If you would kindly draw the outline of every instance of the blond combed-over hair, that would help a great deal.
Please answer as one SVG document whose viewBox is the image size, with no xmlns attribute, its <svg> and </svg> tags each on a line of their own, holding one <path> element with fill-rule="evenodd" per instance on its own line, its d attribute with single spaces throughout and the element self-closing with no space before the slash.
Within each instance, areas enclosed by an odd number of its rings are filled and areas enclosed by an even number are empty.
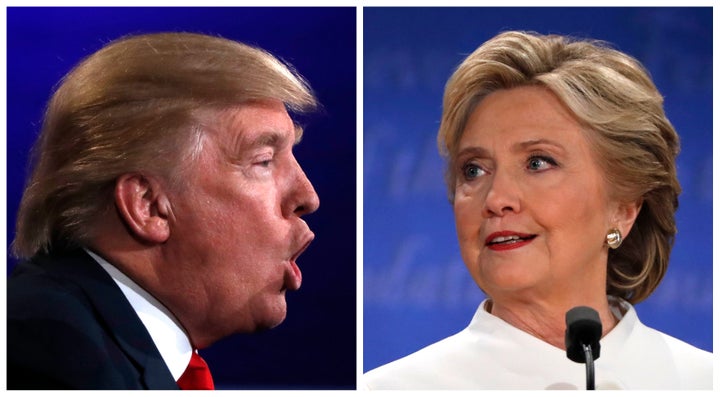
<svg viewBox="0 0 720 397">
<path fill-rule="evenodd" d="M 642 206 L 634 225 L 620 247 L 609 251 L 606 293 L 637 303 L 648 297 L 656 288 L 665 274 L 676 232 L 675 217 L 680 191 L 675 162 L 679 149 L 679 137 L 664 113 L 663 99 L 643 66 L 635 59 L 610 47 L 607 43 L 593 40 L 580 40 L 558 35 L 542 35 L 532 32 L 509 31 L 499 34 L 479 47 L 462 62 L 446 84 L 442 118 L 438 136 L 439 153 L 447 160 L 446 178 L 450 201 L 454 200 L 456 170 L 453 166 L 458 144 L 468 118 L 479 102 L 492 92 L 522 86 L 540 86 L 551 90 L 579 121 L 600 165 L 613 198 L 623 202 L 641 202 Z"/>
<path fill-rule="evenodd" d="M 50 249 L 53 245 L 70 246 L 85 244 L 92 238 L 92 226 L 113 203 L 112 195 L 116 179 L 123 174 L 131 172 L 150 172 L 180 184 L 180 170 L 190 165 L 202 146 L 202 121 L 210 111 L 220 111 L 255 100 L 280 100 L 293 114 L 314 110 L 319 105 L 307 82 L 288 65 L 264 50 L 220 37 L 194 33 L 170 32 L 129 36 L 113 41 L 81 62 L 61 80 L 47 107 L 40 136 L 33 149 L 31 174 L 20 203 L 12 252 L 17 258 L 27 258 Z"/>
</svg>

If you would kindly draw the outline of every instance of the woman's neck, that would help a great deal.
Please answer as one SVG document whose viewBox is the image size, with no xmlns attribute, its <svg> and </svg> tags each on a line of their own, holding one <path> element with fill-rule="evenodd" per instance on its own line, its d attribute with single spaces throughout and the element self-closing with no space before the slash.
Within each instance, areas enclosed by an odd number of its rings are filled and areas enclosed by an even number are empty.
<svg viewBox="0 0 720 397">
<path fill-rule="evenodd" d="M 517 328 L 565 351 L 565 315 L 568 310 L 578 305 L 590 306 L 598 312 L 602 324 L 603 336 L 615 327 L 618 321 L 611 311 L 607 298 L 603 296 L 602 299 L 596 299 L 592 302 L 586 301 L 576 304 L 567 303 L 563 304 L 554 303 L 548 304 L 538 300 L 520 303 L 516 302 L 504 302 L 500 300 L 490 300 L 485 308 L 488 312 Z"/>
</svg>

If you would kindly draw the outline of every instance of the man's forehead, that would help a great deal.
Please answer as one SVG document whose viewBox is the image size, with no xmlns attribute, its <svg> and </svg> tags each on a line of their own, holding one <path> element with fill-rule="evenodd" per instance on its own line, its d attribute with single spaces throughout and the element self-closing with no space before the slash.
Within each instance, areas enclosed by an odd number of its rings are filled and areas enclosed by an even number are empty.
<svg viewBox="0 0 720 397">
<path fill-rule="evenodd" d="M 292 144 L 299 142 L 303 129 L 292 120 L 285 107 L 280 101 L 258 101 L 222 110 L 209 120 L 211 130 L 232 140 L 234 144 L 247 145 L 278 145 L 288 141 Z"/>
</svg>

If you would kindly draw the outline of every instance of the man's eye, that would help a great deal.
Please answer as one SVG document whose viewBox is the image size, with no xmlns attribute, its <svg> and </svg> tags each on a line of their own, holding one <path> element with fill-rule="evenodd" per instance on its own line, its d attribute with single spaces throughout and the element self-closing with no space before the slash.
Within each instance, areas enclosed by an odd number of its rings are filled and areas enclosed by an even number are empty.
<svg viewBox="0 0 720 397">
<path fill-rule="evenodd" d="M 267 152 L 258 155 L 254 157 L 252 164 L 259 167 L 266 168 L 271 167 L 275 159 L 275 153 Z"/>
</svg>

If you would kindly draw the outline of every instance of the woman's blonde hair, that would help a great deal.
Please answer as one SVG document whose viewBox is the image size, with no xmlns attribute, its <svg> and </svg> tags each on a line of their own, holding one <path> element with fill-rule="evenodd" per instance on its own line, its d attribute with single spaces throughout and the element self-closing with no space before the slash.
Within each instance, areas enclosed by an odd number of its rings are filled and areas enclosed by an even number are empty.
<svg viewBox="0 0 720 397">
<path fill-rule="evenodd" d="M 125 37 L 110 43 L 80 63 L 64 77 L 47 106 L 41 133 L 32 153 L 32 172 L 20 203 L 12 251 L 16 257 L 25 258 L 47 251 L 54 245 L 75 245 L 87 243 L 91 237 L 93 223 L 112 203 L 112 194 L 116 178 L 125 173 L 148 171 L 164 177 L 174 183 L 181 181 L 181 171 L 193 161 L 202 147 L 202 120 L 211 112 L 237 106 L 252 100 L 272 99 L 282 101 L 291 112 L 299 113 L 315 109 L 317 102 L 308 84 L 290 66 L 263 50 L 223 38 L 193 33 L 158 33 Z"/>
<path fill-rule="evenodd" d="M 648 297 L 660 282 L 666 271 L 676 230 L 675 217 L 680 189 L 676 173 L 675 159 L 679 151 L 679 137 L 663 111 L 663 99 L 643 66 L 635 59 L 599 41 L 577 40 L 562 36 L 513 31 L 502 33 L 483 44 L 465 59 L 447 82 L 443 104 L 443 114 L 438 136 L 439 148 L 448 165 L 446 176 L 450 200 L 454 201 L 455 171 L 452 166 L 458 143 L 470 114 L 483 98 L 494 91 L 529 85 L 543 86 L 550 90 L 567 106 L 584 128 L 614 197 L 625 202 L 643 202 L 634 226 L 619 248 L 608 252 L 607 293 L 637 303 Z"/>
</svg>

